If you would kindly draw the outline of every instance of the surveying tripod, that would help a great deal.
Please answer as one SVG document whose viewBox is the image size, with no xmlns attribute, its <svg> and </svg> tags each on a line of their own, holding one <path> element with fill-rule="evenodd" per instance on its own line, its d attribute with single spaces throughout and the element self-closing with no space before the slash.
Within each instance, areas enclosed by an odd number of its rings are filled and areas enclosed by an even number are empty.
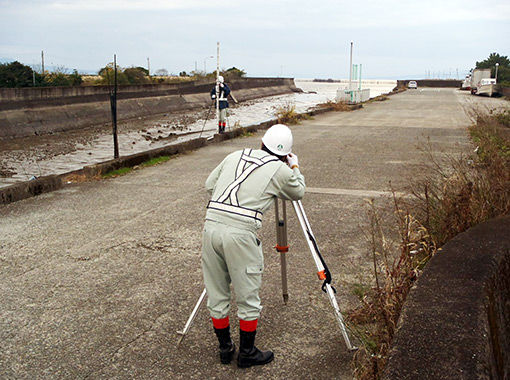
<svg viewBox="0 0 510 380">
<path fill-rule="evenodd" d="M 301 201 L 292 201 L 292 204 L 303 231 L 316 266 L 319 279 L 324 281 L 321 289 L 328 295 L 330 303 L 334 310 L 335 315 L 348 350 L 355 350 L 358 348 L 351 344 L 344 321 L 335 296 L 336 291 L 331 285 L 331 275 L 327 266 L 321 255 L 316 241 L 307 218 L 303 207 Z M 289 248 L 287 241 L 287 232 L 286 205 L 285 201 L 281 200 L 281 217 L 280 212 L 279 200 L 275 199 L 275 213 L 277 240 L 276 250 L 280 253 L 282 284 L 282 293 L 284 302 L 286 305 L 288 301 L 287 272 L 286 254 Z M 189 331 L 206 297 L 206 289 L 204 289 L 199 298 L 183 329 L 177 333 L 181 335 L 178 344 L 180 344 L 184 337 Z"/>
</svg>

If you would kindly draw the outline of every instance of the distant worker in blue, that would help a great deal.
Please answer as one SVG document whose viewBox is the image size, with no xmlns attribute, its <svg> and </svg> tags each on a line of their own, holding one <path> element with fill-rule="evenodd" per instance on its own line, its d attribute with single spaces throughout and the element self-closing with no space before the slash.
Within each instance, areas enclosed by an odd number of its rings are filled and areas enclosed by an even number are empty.
<svg viewBox="0 0 510 380">
<path fill-rule="evenodd" d="M 216 86 L 212 89 L 211 93 L 211 99 L 215 100 L 217 95 L 217 88 L 219 93 L 218 99 L 219 117 L 218 123 L 219 133 L 222 134 L 225 132 L 226 120 L 227 114 L 226 116 L 227 109 L 229 106 L 227 99 L 230 93 L 230 89 L 228 85 L 224 81 L 223 76 L 218 76 Z"/>
</svg>

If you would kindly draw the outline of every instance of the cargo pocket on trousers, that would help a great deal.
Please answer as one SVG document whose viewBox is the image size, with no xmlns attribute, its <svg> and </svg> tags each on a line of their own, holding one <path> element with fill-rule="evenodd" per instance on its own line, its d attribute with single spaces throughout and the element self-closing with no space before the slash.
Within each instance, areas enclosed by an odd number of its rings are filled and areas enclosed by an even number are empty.
<svg viewBox="0 0 510 380">
<path fill-rule="evenodd" d="M 262 274 L 264 269 L 263 265 L 257 265 L 255 266 L 249 266 L 246 268 L 246 272 L 249 276 L 250 275 Z"/>
</svg>

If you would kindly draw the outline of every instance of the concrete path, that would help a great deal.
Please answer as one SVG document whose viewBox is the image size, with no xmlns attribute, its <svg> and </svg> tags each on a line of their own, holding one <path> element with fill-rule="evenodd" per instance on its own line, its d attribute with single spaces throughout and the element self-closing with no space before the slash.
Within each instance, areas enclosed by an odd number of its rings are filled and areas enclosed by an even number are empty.
<svg viewBox="0 0 510 380">
<path fill-rule="evenodd" d="M 216 340 L 205 308 L 201 310 L 189 334 L 179 348 L 177 331 L 182 329 L 203 288 L 200 265 L 201 233 L 207 200 L 203 185 L 208 174 L 229 152 L 246 147 L 259 147 L 263 131 L 254 135 L 211 145 L 156 166 L 113 179 L 71 185 L 62 190 L 0 207 L 0 379 L 351 379 L 351 353 L 347 351 L 326 295 L 321 291 L 314 264 L 290 204 L 288 209 L 290 250 L 288 261 L 290 299 L 287 305 L 282 303 L 279 257 L 272 248 L 276 242 L 273 210 L 267 213 L 261 234 L 267 265 L 261 293 L 264 307 L 256 343 L 259 348 L 275 350 L 275 361 L 266 366 L 241 370 L 234 364 L 220 366 L 216 351 Z M 461 97 L 470 95 L 451 89 L 425 89 L 393 95 L 388 101 L 368 103 L 363 109 L 347 113 L 328 113 L 293 127 L 295 147 L 308 187 L 303 204 L 338 291 L 337 297 L 342 311 L 357 305 L 350 286 L 369 274 L 368 249 L 360 229 L 367 224 L 365 199 L 374 197 L 381 206 L 388 202 L 389 181 L 397 191 L 404 191 L 409 179 L 417 175 L 424 158 L 419 149 L 429 139 L 433 152 L 472 151 L 465 128 L 471 124 L 460 103 Z M 231 314 L 235 341 L 239 340 L 235 306 Z"/>
</svg>

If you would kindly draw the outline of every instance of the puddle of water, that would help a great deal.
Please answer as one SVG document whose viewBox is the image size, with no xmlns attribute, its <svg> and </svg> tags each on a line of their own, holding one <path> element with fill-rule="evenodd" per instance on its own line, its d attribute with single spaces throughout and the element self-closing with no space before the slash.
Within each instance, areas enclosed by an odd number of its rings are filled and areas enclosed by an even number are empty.
<svg viewBox="0 0 510 380">
<path fill-rule="evenodd" d="M 85 166 L 113 159 L 113 137 L 109 134 L 104 134 L 85 143 L 76 143 L 72 152 L 49 157 L 41 157 L 33 152 L 11 152 L 7 155 L 0 156 L 0 169 L 5 168 L 14 173 L 11 177 L 0 178 L 0 187 L 4 187 L 17 182 L 29 180 L 30 178 L 65 173 L 83 168 Z M 296 86 L 305 92 L 295 93 L 263 98 L 245 102 L 236 105 L 232 104 L 228 111 L 228 128 L 253 125 L 275 118 L 275 112 L 278 107 L 286 106 L 290 104 L 295 106 L 298 113 L 306 112 L 319 104 L 334 100 L 337 89 L 345 88 L 346 83 L 314 82 L 310 80 L 295 80 Z M 213 136 L 217 129 L 217 124 L 213 108 L 205 121 L 207 113 L 203 110 L 195 112 L 197 120 L 186 125 L 178 121 L 172 121 L 172 114 L 152 120 L 152 126 L 142 127 L 148 122 L 140 121 L 140 130 L 128 131 L 119 131 L 118 138 L 120 156 L 125 156 L 177 143 L 202 136 L 207 138 Z M 371 89 L 371 97 L 390 92 L 396 85 L 396 81 L 364 81 L 363 87 Z"/>
</svg>

